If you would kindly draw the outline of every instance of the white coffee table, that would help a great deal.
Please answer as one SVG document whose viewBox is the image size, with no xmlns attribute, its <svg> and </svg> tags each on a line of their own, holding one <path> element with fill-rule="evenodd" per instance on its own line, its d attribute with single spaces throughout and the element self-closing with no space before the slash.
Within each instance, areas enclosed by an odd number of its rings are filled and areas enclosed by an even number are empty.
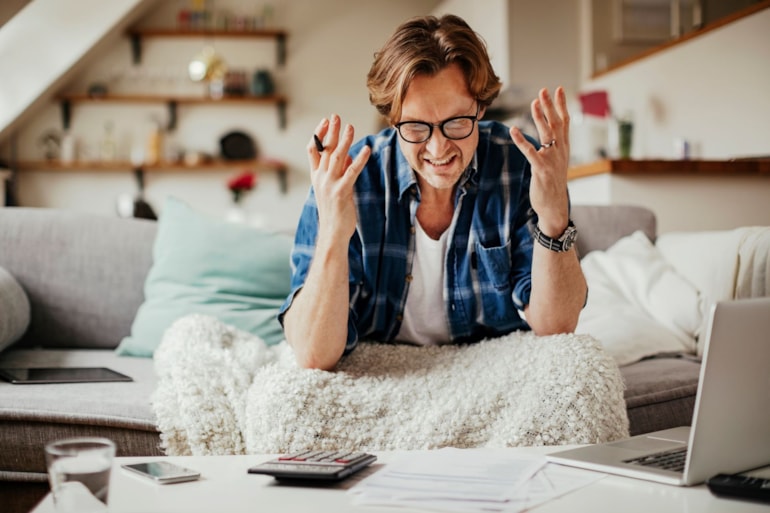
<svg viewBox="0 0 770 513">
<path fill-rule="evenodd" d="M 111 513 L 190 513 L 219 511 L 231 513 L 278 512 L 335 512 L 408 513 L 416 510 L 354 506 L 345 491 L 360 478 L 353 477 L 337 485 L 312 487 L 278 485 L 271 477 L 246 473 L 249 467 L 273 457 L 269 455 L 257 456 L 232 456 L 168 457 L 169 461 L 200 471 L 203 475 L 199 481 L 167 485 L 157 485 L 139 476 L 135 476 L 120 468 L 121 464 L 152 460 L 158 458 L 117 458 L 112 471 L 109 504 Z M 533 510 L 538 513 L 567 512 L 681 513 L 685 512 L 732 513 L 768 513 L 768 506 L 749 502 L 720 499 L 713 496 L 705 486 L 686 488 L 664 485 L 624 477 L 607 476 L 593 484 L 539 506 Z M 367 475 L 405 453 L 401 452 L 378 452 L 378 461 L 361 474 Z M 53 513 L 53 504 L 50 494 L 33 510 L 33 513 Z M 556 448 L 517 448 L 506 451 L 543 454 Z"/>
</svg>

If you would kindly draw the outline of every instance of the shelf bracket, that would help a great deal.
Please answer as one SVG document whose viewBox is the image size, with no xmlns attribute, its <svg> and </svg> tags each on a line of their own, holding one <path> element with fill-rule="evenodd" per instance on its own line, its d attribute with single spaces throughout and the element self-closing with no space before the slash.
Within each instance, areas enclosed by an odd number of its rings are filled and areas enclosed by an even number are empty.
<svg viewBox="0 0 770 513">
<path fill-rule="evenodd" d="M 287 121 L 286 112 L 286 100 L 280 100 L 277 102 L 277 106 L 279 118 L 279 126 L 282 130 L 286 128 Z"/>
<path fill-rule="evenodd" d="M 167 102 L 168 115 L 168 119 L 167 130 L 171 132 L 175 130 L 177 125 L 177 119 L 178 101 L 171 100 Z"/>
<path fill-rule="evenodd" d="M 130 33 L 132 57 L 133 59 L 133 64 L 137 65 L 141 63 L 142 53 L 142 44 L 141 37 L 139 33 Z"/>
<path fill-rule="evenodd" d="M 286 34 L 280 34 L 276 36 L 277 46 L 277 62 L 280 67 L 284 66 L 286 59 Z"/>
<path fill-rule="evenodd" d="M 63 128 L 65 132 L 70 128 L 71 118 L 71 101 L 67 99 L 60 100 L 61 115 Z"/>
</svg>

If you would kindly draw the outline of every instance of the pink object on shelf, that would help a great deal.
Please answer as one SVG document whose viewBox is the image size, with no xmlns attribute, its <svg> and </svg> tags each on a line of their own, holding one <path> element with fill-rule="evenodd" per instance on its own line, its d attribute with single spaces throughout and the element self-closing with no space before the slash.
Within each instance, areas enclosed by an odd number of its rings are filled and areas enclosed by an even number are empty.
<svg viewBox="0 0 770 513">
<path fill-rule="evenodd" d="M 600 117 L 609 117 L 610 113 L 610 109 L 608 97 L 608 93 L 605 91 L 596 91 L 592 92 L 579 94 L 579 97 L 581 105 L 581 109 L 584 114 Z"/>
</svg>

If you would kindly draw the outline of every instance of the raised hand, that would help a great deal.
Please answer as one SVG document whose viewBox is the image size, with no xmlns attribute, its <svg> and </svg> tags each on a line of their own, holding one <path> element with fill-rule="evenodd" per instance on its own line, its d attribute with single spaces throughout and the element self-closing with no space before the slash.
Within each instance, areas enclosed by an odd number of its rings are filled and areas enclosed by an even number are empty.
<svg viewBox="0 0 770 513">
<path fill-rule="evenodd" d="M 568 224 L 567 174 L 570 150 L 569 139 L 569 114 L 567 109 L 566 94 L 561 86 L 555 90 L 555 103 L 552 99 L 547 89 L 541 89 L 537 99 L 533 100 L 531 107 L 532 116 L 536 126 L 541 144 L 539 149 L 524 138 L 520 130 L 514 127 L 509 131 L 514 142 L 530 163 L 532 174 L 530 189 L 530 202 L 539 219 L 538 223 L 541 230 L 548 236 L 559 237 Z"/>
<path fill-rule="evenodd" d="M 319 237 L 341 235 L 346 242 L 356 229 L 356 211 L 353 192 L 355 182 L 372 152 L 368 146 L 361 149 L 354 160 L 347 154 L 353 142 L 354 132 L 352 125 L 346 125 L 340 134 L 341 120 L 336 114 L 331 116 L 331 120 L 323 119 L 316 129 L 313 137 L 307 146 L 311 177 L 319 216 Z M 321 141 L 324 149 L 320 150 L 315 139 Z"/>
</svg>

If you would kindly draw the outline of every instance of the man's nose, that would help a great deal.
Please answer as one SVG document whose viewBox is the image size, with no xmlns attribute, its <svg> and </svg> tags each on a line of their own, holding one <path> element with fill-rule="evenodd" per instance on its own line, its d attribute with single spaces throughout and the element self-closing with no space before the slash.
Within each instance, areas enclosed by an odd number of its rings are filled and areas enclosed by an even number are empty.
<svg viewBox="0 0 770 513">
<path fill-rule="evenodd" d="M 434 127 L 430 138 L 426 142 L 426 149 L 435 157 L 441 156 L 443 152 L 449 143 L 450 140 L 446 137 L 438 127 Z"/>
</svg>

